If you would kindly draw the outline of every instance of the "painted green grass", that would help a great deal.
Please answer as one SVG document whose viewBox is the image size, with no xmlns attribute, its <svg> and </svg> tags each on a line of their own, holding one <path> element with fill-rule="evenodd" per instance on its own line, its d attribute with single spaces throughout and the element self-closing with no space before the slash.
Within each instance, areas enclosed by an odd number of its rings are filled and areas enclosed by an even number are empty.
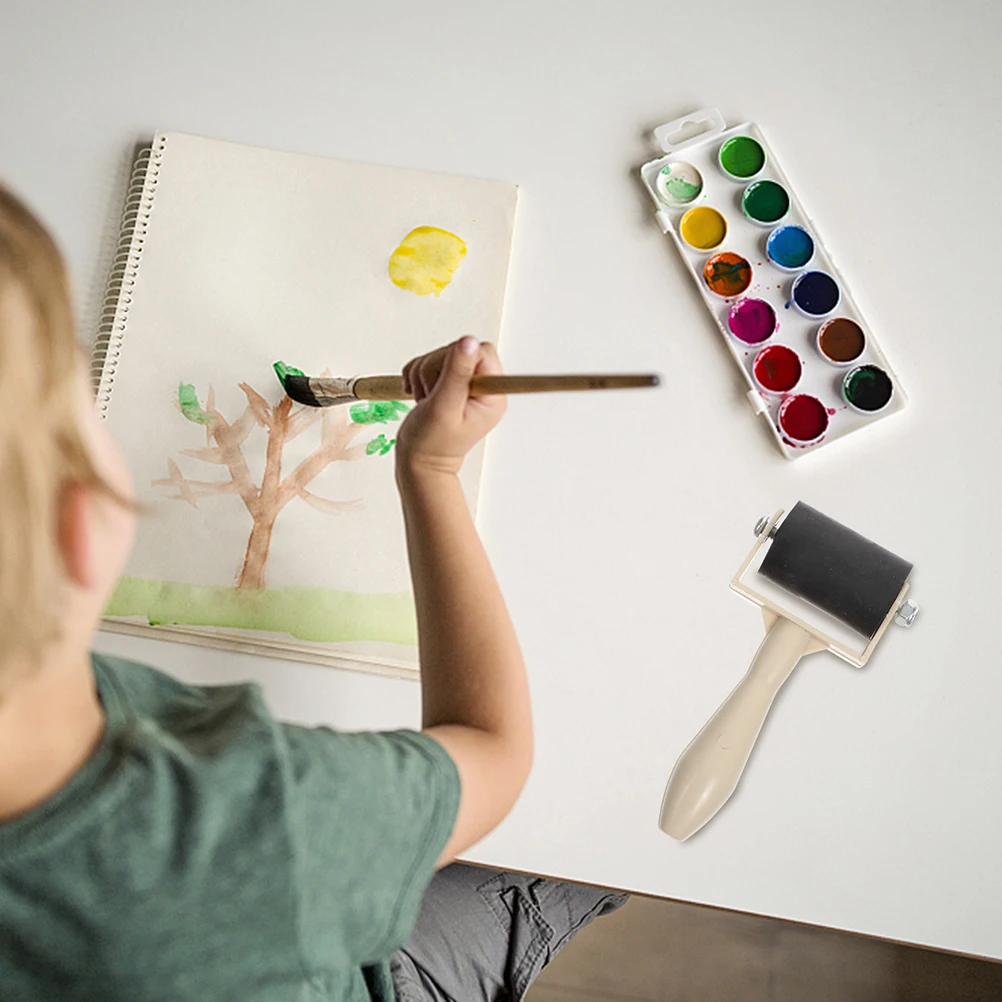
<svg viewBox="0 0 1002 1002">
<path fill-rule="evenodd" d="M 300 640 L 319 642 L 371 641 L 416 645 L 417 637 L 413 600 L 410 592 L 367 594 L 303 587 L 269 588 L 256 591 L 122 577 L 104 614 L 119 617 L 142 616 L 152 625 L 184 625 L 285 632 Z"/>
</svg>

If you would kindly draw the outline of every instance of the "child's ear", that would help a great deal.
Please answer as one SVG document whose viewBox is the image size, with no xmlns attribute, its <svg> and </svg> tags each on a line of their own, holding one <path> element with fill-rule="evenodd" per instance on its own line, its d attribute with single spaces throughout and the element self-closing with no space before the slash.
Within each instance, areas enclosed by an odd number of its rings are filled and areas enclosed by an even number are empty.
<svg viewBox="0 0 1002 1002">
<path fill-rule="evenodd" d="M 91 527 L 91 492 L 79 483 L 71 483 L 65 487 L 60 497 L 57 524 L 57 540 L 66 574 L 75 585 L 84 589 L 90 588 L 94 583 L 94 574 L 91 560 L 92 552 Z"/>
</svg>

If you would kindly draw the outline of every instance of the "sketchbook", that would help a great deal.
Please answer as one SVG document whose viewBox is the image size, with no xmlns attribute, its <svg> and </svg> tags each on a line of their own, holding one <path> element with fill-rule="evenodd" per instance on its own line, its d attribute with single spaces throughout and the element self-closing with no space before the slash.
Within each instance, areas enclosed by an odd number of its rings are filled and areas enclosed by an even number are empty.
<svg viewBox="0 0 1002 1002">
<path fill-rule="evenodd" d="M 412 402 L 365 402 L 325 409 L 305 408 L 286 398 L 272 365 L 279 360 L 312 375 L 347 376 L 399 372 L 405 360 L 464 335 L 498 341 L 517 194 L 513 184 L 266 150 L 161 131 L 135 163 L 92 363 L 98 408 L 128 460 L 141 510 L 134 552 L 106 612 L 101 628 L 385 674 L 412 675 L 417 669 L 416 626 L 393 458 L 397 431 Z M 482 464 L 482 447 L 467 458 L 460 476 L 474 512 Z"/>
</svg>

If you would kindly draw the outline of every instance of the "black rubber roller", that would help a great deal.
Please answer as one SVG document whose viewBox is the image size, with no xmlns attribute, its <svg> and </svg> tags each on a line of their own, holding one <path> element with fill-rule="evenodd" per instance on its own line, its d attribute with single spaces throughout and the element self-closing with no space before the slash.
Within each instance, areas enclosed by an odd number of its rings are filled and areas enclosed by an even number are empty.
<svg viewBox="0 0 1002 1002">
<path fill-rule="evenodd" d="M 767 578 L 841 621 L 868 638 L 873 636 L 893 606 L 911 570 L 913 565 L 802 502 L 798 502 L 779 526 L 759 570 Z"/>
</svg>

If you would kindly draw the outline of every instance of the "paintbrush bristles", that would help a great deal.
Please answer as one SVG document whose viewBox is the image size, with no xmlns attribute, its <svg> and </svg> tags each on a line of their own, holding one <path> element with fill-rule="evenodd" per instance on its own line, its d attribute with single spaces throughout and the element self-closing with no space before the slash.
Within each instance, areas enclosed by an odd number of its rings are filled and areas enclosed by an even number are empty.
<svg viewBox="0 0 1002 1002">
<path fill-rule="evenodd" d="M 354 400 L 354 396 L 342 396 L 341 398 L 327 397 L 323 394 L 318 397 L 311 384 L 315 382 L 312 378 L 304 375 L 285 375 L 282 379 L 282 384 L 287 394 L 292 400 L 305 406 L 314 407 L 330 406 L 336 403 L 348 402 Z"/>
</svg>

